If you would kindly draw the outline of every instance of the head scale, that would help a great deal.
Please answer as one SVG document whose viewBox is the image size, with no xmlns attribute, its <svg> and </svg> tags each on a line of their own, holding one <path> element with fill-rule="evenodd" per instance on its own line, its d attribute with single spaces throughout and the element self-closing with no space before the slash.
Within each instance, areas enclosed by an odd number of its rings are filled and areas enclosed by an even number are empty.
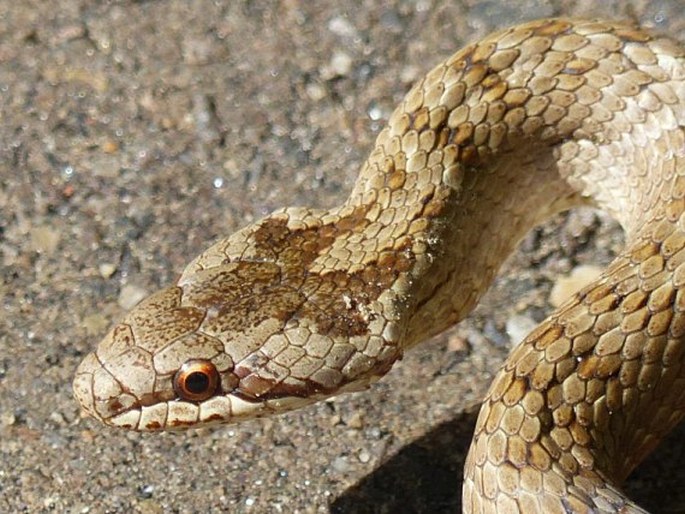
<svg viewBox="0 0 685 514">
<path fill-rule="evenodd" d="M 191 274 L 176 286 L 159 291 L 142 302 L 108 333 L 94 353 L 88 355 L 78 368 L 74 383 L 74 395 L 89 414 L 109 425 L 140 430 L 169 430 L 229 423 L 291 409 L 343 391 L 360 389 L 386 372 L 399 356 L 398 347 L 391 339 L 396 331 L 379 313 L 378 298 L 356 294 L 354 279 L 340 276 L 324 278 L 311 275 L 294 285 L 291 279 L 284 279 L 282 267 L 269 262 L 233 262 Z M 325 285 L 329 306 L 319 306 L 325 295 L 316 295 Z"/>
</svg>

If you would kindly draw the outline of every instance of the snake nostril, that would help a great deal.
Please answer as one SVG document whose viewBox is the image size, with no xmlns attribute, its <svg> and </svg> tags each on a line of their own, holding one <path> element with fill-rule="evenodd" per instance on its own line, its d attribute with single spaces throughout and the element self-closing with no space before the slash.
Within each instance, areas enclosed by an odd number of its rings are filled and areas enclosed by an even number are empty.
<svg viewBox="0 0 685 514">
<path fill-rule="evenodd" d="M 213 396 L 219 386 L 220 380 L 218 372 L 215 366 L 212 362 L 205 360 L 189 360 L 175 373 L 173 384 L 175 392 L 181 399 L 194 402 L 198 402 L 203 401 Z"/>
</svg>

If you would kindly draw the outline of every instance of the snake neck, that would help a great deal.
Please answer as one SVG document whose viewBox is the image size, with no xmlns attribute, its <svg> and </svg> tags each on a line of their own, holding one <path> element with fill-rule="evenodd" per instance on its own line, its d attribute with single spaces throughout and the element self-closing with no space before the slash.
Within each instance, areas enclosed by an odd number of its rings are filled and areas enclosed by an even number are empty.
<svg viewBox="0 0 685 514">
<path fill-rule="evenodd" d="M 626 230 L 629 243 L 665 204 L 661 198 L 682 198 L 685 185 L 673 170 L 681 168 L 685 145 L 681 128 L 685 117 L 678 95 L 685 95 L 676 77 L 685 74 L 680 49 L 666 40 L 654 40 L 653 58 L 671 66 L 672 76 L 649 75 L 655 70 L 629 58 L 629 46 L 649 42 L 649 36 L 618 25 L 607 35 L 607 27 L 556 20 L 528 23 L 510 36 L 518 40 L 514 48 L 501 47 L 501 33 L 467 47 L 428 73 L 408 94 L 379 135 L 346 203 L 330 211 L 286 207 L 204 253 L 188 266 L 181 281 L 204 269 L 235 260 L 277 263 L 284 281 L 300 294 L 310 297 L 324 310 L 332 306 L 330 298 L 336 297 L 336 323 L 317 313 L 319 329 L 323 331 L 332 323 L 343 337 L 346 325 L 354 328 L 349 337 L 363 337 L 363 328 L 372 317 L 392 319 L 392 344 L 404 348 L 441 331 L 465 317 L 491 282 L 500 266 L 526 232 L 552 214 L 579 203 L 591 203 L 613 214 Z M 626 92 L 634 84 L 638 92 L 628 96 Z M 297 313 L 302 320 L 312 313 Z"/>
<path fill-rule="evenodd" d="M 582 29 L 563 20 L 530 23 L 514 37 L 527 40 L 516 49 L 498 48 L 499 34 L 466 48 L 428 73 L 408 94 L 379 135 L 374 149 L 363 168 L 343 212 L 363 210 L 368 225 L 354 234 L 360 240 L 410 259 L 411 267 L 395 285 L 397 316 L 405 320 L 403 345 L 409 346 L 461 320 L 475 305 L 501 265 L 526 232 L 552 214 L 583 203 L 594 205 L 612 214 L 624 228 L 629 245 L 649 223 L 669 209 L 677 213 L 685 190 L 685 180 L 676 172 L 683 169 L 685 112 L 678 98 L 685 95 L 679 77 L 685 74 L 681 50 L 668 40 L 656 39 L 627 27 L 616 26 L 611 36 L 592 37 L 592 22 Z M 651 58 L 633 56 L 632 46 L 650 44 Z M 657 72 L 645 60 L 669 65 L 671 76 Z M 570 41 L 583 50 L 560 51 Z M 343 248 L 349 243 L 343 238 L 332 247 Z M 558 45 L 559 51 L 540 53 Z"/>
</svg>

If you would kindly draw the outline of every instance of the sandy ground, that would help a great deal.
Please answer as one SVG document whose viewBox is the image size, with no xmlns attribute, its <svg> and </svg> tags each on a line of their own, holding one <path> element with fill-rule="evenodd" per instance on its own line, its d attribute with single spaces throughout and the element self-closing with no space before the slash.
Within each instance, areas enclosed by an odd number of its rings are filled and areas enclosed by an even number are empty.
<svg viewBox="0 0 685 514">
<path fill-rule="evenodd" d="M 586 210 L 563 216 L 531 233 L 475 314 L 457 329 L 412 351 L 386 378 L 367 392 L 335 399 L 283 417 L 203 432 L 151 436 L 109 430 L 82 416 L 71 394 L 71 376 L 78 362 L 137 297 L 172 282 L 188 260 L 214 240 L 283 205 L 332 206 L 344 198 L 383 121 L 414 80 L 436 62 L 464 44 L 500 26 L 531 18 L 558 15 L 629 17 L 685 40 L 685 20 L 681 1 L 414 1 L 316 2 L 180 1 L 0 0 L 0 512 L 248 512 L 253 513 L 458 512 L 460 504 L 460 475 L 479 400 L 517 332 L 549 313 L 548 295 L 557 278 L 582 264 L 605 264 L 622 243 L 619 230 L 603 216 Z M 653 512 L 685 512 L 685 430 L 681 429 L 628 481 L 628 493 Z"/>
</svg>

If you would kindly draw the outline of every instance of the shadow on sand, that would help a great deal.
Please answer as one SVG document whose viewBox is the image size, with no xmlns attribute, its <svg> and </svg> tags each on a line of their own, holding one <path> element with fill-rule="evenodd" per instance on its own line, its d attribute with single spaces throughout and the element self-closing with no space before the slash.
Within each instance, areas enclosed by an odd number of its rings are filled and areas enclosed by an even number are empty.
<svg viewBox="0 0 685 514">
<path fill-rule="evenodd" d="M 332 514 L 449 513 L 460 513 L 462 472 L 466 455 L 477 416 L 477 409 L 474 413 L 465 414 L 442 424 L 404 448 L 361 481 L 334 501 L 331 507 Z M 685 422 L 681 424 L 633 474 L 623 487 L 631 498 L 650 512 L 668 514 L 685 513 Z"/>
</svg>

